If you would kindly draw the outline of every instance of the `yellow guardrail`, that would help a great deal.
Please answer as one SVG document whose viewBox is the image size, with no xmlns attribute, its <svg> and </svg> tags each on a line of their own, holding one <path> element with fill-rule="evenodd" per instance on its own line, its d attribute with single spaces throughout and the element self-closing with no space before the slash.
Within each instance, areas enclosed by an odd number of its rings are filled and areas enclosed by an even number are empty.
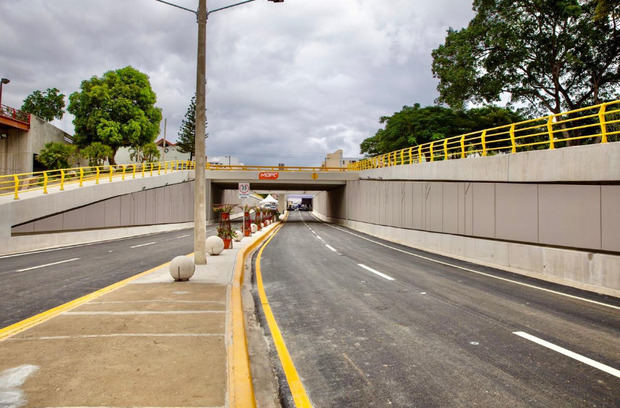
<svg viewBox="0 0 620 408">
<path fill-rule="evenodd" d="M 15 200 L 19 199 L 19 194 L 26 191 L 41 190 L 47 195 L 49 187 L 63 191 L 66 185 L 77 184 L 81 187 L 85 184 L 97 184 L 111 182 L 115 179 L 124 179 L 137 178 L 170 173 L 176 171 L 194 169 L 195 164 L 191 161 L 167 161 L 165 162 L 158 162 L 112 165 L 82 167 L 34 172 L 0 176 L 0 196 L 7 195 L 13 195 Z"/>
<path fill-rule="evenodd" d="M 514 153 L 531 150 L 553 149 L 578 144 L 606 143 L 620 140 L 620 99 L 601 104 L 524 121 L 447 138 L 395 151 L 361 160 L 348 166 L 349 170 L 361 170 L 427 162 Z"/>
<path fill-rule="evenodd" d="M 239 171 L 255 171 L 278 172 L 326 172 L 324 171 L 333 172 L 345 172 L 349 170 L 347 167 L 318 167 L 296 166 L 258 166 L 236 165 L 219 165 L 207 164 L 207 170 L 216 170 Z"/>
</svg>

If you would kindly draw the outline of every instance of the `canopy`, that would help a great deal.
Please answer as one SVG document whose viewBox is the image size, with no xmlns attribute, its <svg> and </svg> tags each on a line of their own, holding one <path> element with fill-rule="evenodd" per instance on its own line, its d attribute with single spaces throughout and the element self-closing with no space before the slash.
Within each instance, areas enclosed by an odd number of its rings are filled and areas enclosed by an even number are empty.
<svg viewBox="0 0 620 408">
<path fill-rule="evenodd" d="M 265 199 L 261 200 L 262 205 L 263 204 L 268 203 L 278 203 L 278 201 L 269 194 Z"/>
</svg>

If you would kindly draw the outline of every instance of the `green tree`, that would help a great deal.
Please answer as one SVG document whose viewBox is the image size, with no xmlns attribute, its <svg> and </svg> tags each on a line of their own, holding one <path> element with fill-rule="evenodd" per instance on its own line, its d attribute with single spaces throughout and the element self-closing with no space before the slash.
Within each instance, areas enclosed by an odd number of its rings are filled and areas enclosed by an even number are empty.
<svg viewBox="0 0 620 408">
<path fill-rule="evenodd" d="M 94 142 L 100 142 L 110 147 L 114 153 L 109 157 L 111 164 L 115 164 L 114 157 L 118 148 L 125 146 L 141 146 L 148 143 L 153 142 L 159 131 L 159 124 L 162 117 L 160 108 L 155 107 L 156 96 L 151 87 L 148 76 L 129 66 L 115 71 L 108 71 L 101 78 L 94 76 L 89 80 L 82 81 L 79 91 L 70 95 L 68 111 L 75 116 L 73 123 L 75 127 L 74 141 L 81 147 L 87 146 Z"/>
<path fill-rule="evenodd" d="M 106 160 L 108 160 L 114 153 L 112 149 L 108 146 L 100 142 L 94 142 L 89 145 L 81 150 L 80 152 L 83 157 L 87 158 L 89 162 L 89 166 L 102 166 Z"/>
<path fill-rule="evenodd" d="M 191 100 L 188 108 L 178 133 L 177 146 L 179 151 L 183 153 L 190 153 L 190 161 L 195 154 L 195 95 Z M 205 129 L 207 126 L 207 122 L 205 119 Z M 206 138 L 209 135 L 205 135 Z"/>
<path fill-rule="evenodd" d="M 159 149 L 155 143 L 151 142 L 142 146 L 132 146 L 130 149 L 130 159 L 136 162 L 151 162 L 155 161 L 159 159 L 160 155 Z"/>
<path fill-rule="evenodd" d="M 433 51 L 433 73 L 440 81 L 438 86 L 439 96 L 438 101 L 460 109 L 466 102 L 489 103 L 499 101 L 501 96 L 509 94 L 511 102 L 526 103 L 533 112 L 542 113 L 575 109 L 618 97 L 620 74 L 620 41 L 618 37 L 618 12 L 611 12 L 595 20 L 596 1 L 590 0 L 474 0 L 473 7 L 476 14 L 467 27 L 460 30 L 449 29 L 444 43 Z M 615 2 L 602 0 L 604 4 Z"/>
<path fill-rule="evenodd" d="M 76 156 L 77 150 L 77 146 L 73 145 L 56 142 L 52 142 L 45 144 L 44 148 L 39 153 L 37 159 L 43 166 L 49 170 L 66 169 L 70 167 L 70 163 Z"/>
<path fill-rule="evenodd" d="M 481 108 L 459 111 L 439 106 L 420 107 L 419 103 L 412 106 L 404 106 L 401 111 L 397 112 L 390 116 L 381 117 L 380 123 L 385 125 L 384 128 L 378 130 L 374 136 L 366 139 L 361 143 L 361 152 L 370 155 L 381 154 L 428 142 L 475 131 L 507 124 L 523 120 L 523 116 L 519 113 L 509 109 L 490 106 Z"/>
<path fill-rule="evenodd" d="M 63 119 L 65 105 L 64 94 L 59 94 L 59 90 L 56 88 L 49 88 L 43 92 L 36 90 L 26 97 L 21 108 L 22 111 L 32 114 L 48 122 L 54 119 Z"/>
</svg>

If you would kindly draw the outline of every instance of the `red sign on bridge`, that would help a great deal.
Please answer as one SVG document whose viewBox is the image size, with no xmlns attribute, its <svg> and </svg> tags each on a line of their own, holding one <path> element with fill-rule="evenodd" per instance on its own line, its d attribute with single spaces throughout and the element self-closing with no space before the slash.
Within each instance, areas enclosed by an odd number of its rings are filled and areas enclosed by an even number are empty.
<svg viewBox="0 0 620 408">
<path fill-rule="evenodd" d="M 259 180 L 274 180 L 278 179 L 279 175 L 279 172 L 260 172 L 259 175 Z"/>
</svg>

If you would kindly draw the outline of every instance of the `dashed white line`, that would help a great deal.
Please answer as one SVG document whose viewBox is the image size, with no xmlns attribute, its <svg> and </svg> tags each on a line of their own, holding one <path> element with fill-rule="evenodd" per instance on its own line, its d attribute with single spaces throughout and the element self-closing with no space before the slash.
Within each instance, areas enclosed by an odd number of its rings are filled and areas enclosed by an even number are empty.
<svg viewBox="0 0 620 408">
<path fill-rule="evenodd" d="M 175 239 L 179 239 L 183 238 L 188 237 L 191 235 L 189 234 L 185 234 L 187 235 L 183 235 L 175 237 Z"/>
<path fill-rule="evenodd" d="M 156 244 L 156 242 L 154 241 L 152 242 L 150 242 L 142 244 L 141 244 L 136 245 L 129 247 L 133 249 L 146 246 Z"/>
<path fill-rule="evenodd" d="M 325 244 L 326 247 L 332 251 L 337 253 L 338 251 L 334 248 L 328 244 Z"/>
<path fill-rule="evenodd" d="M 396 280 L 390 276 L 380 272 L 363 264 L 359 264 L 357 265 L 364 269 L 385 279 L 391 281 Z"/>
<path fill-rule="evenodd" d="M 16 270 L 16 272 L 22 272 L 40 268 L 61 264 L 81 259 L 79 258 L 72 258 L 70 259 L 64 260 L 56 262 L 40 265 L 21 269 Z"/>
<path fill-rule="evenodd" d="M 514 334 L 564 355 L 605 372 L 614 376 L 620 378 L 620 370 L 614 368 L 601 363 L 579 354 L 566 349 L 522 331 L 517 331 L 512 333 Z"/>
</svg>

